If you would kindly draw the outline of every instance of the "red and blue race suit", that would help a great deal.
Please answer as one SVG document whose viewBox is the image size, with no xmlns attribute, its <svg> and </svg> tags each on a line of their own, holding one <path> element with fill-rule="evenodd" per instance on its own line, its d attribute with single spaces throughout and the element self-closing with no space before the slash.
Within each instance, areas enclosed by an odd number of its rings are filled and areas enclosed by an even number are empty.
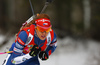
<svg viewBox="0 0 100 65">
<path fill-rule="evenodd" d="M 19 32 L 15 41 L 12 45 L 9 51 L 15 51 L 12 53 L 8 54 L 8 55 L 4 64 L 2 65 L 16 65 L 12 63 L 12 60 L 17 57 L 20 56 L 24 55 L 30 52 L 30 50 L 36 43 L 41 49 L 41 51 L 46 51 L 49 56 L 54 52 L 57 46 L 57 40 L 56 35 L 52 29 L 48 34 L 46 39 L 44 40 L 39 39 L 36 33 L 35 29 L 35 25 L 33 24 L 29 27 L 25 28 Z M 34 57 L 29 59 L 24 62 L 20 64 L 15 64 L 18 65 L 40 65 L 38 58 L 38 55 Z"/>
</svg>

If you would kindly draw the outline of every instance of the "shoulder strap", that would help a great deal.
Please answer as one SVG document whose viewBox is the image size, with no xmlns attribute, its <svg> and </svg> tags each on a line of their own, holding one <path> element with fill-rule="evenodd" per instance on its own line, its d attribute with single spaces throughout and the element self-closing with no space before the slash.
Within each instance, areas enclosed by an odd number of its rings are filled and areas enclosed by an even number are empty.
<svg viewBox="0 0 100 65">
<path fill-rule="evenodd" d="M 50 34 L 51 32 L 51 42 L 53 40 L 54 36 L 54 32 L 51 28 Z"/>
<path fill-rule="evenodd" d="M 53 30 L 51 30 L 48 35 L 47 38 L 47 45 L 49 45 L 52 41 L 54 37 L 54 33 Z"/>
</svg>

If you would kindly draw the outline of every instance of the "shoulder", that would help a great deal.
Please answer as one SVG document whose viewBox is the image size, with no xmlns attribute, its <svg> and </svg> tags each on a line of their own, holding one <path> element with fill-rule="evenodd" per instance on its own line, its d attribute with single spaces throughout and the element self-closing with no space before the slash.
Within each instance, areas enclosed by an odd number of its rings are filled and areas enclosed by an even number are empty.
<svg viewBox="0 0 100 65">
<path fill-rule="evenodd" d="M 51 41 L 56 41 L 57 39 L 56 33 L 52 30 L 53 40 Z"/>
<path fill-rule="evenodd" d="M 27 35 L 26 31 L 21 31 L 18 36 L 20 37 L 21 36 L 27 36 Z"/>
<path fill-rule="evenodd" d="M 24 45 L 26 43 L 28 36 L 26 32 L 27 31 L 21 31 L 17 37 L 16 41 L 22 45 Z"/>
<path fill-rule="evenodd" d="M 31 25 L 29 26 L 31 27 L 27 27 L 21 30 L 27 31 L 26 32 L 28 35 L 29 33 L 34 34 L 35 29 L 35 25 L 33 24 Z"/>
<path fill-rule="evenodd" d="M 56 35 L 54 31 L 51 29 L 50 34 L 51 40 L 52 42 L 55 38 L 56 40 Z"/>
<path fill-rule="evenodd" d="M 26 32 L 26 31 L 21 31 L 18 36 L 20 39 L 24 41 L 25 39 L 26 41 L 28 36 Z"/>
</svg>

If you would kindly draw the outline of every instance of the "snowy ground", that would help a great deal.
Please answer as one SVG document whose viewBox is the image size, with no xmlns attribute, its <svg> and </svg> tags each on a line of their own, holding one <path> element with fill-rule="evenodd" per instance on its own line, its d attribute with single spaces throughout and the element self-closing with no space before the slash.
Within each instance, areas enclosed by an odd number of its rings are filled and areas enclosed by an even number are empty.
<svg viewBox="0 0 100 65">
<path fill-rule="evenodd" d="M 63 39 L 58 39 L 58 46 L 56 50 L 50 57 L 47 61 L 42 61 L 40 60 L 41 65 L 100 65 L 99 60 L 100 62 L 100 50 L 99 52 L 100 46 L 99 42 L 98 42 L 91 40 L 75 40 L 69 37 L 67 37 Z M 10 41 L 3 47 L 0 48 L 0 52 L 4 52 L 6 47 L 10 47 L 10 46 L 14 40 L 14 37 L 12 37 Z M 2 65 L 2 63 L 5 58 L 7 54 L 3 54 L 5 55 L 0 55 L 0 65 Z M 3 39 L 4 38 L 2 35 L 2 38 L 0 36 L 0 40 Z"/>
</svg>

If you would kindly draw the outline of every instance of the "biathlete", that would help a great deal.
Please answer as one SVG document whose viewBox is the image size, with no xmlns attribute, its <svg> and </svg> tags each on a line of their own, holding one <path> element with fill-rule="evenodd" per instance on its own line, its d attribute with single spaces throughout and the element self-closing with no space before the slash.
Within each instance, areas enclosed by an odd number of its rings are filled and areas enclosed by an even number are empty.
<svg viewBox="0 0 100 65">
<path fill-rule="evenodd" d="M 56 35 L 52 29 L 51 28 L 52 26 L 50 21 L 50 17 L 46 14 L 39 14 L 39 15 L 35 17 L 32 21 L 21 28 L 21 29 L 18 33 L 16 37 L 15 42 L 14 42 L 9 50 L 9 51 L 13 51 L 13 53 L 9 53 L 6 58 L 3 64 L 1 65 L 40 65 L 38 57 L 42 60 L 46 60 L 50 58 L 49 57 L 55 50 L 57 46 L 57 40 Z"/>
</svg>

